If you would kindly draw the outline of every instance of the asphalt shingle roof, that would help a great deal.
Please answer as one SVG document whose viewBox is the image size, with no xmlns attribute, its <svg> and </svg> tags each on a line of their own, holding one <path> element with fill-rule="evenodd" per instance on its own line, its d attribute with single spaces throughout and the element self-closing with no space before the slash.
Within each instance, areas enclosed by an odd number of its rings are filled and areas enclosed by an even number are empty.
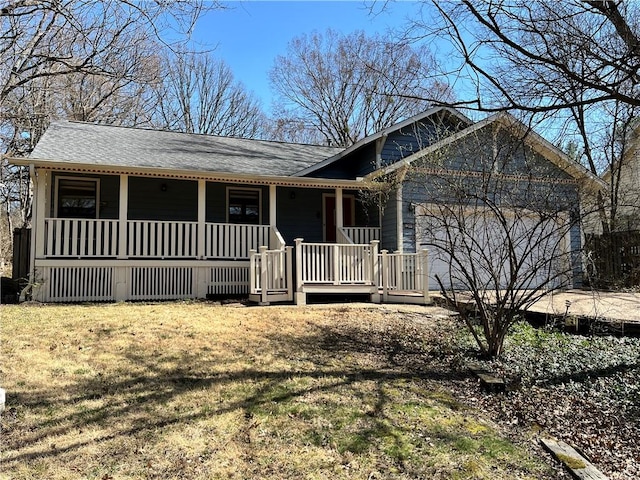
<svg viewBox="0 0 640 480">
<path fill-rule="evenodd" d="M 174 132 L 63 121 L 58 121 L 51 124 L 29 157 L 35 159 L 102 166 L 155 168 L 269 176 L 289 176 L 340 152 L 341 148 L 286 143 Z"/>
</svg>

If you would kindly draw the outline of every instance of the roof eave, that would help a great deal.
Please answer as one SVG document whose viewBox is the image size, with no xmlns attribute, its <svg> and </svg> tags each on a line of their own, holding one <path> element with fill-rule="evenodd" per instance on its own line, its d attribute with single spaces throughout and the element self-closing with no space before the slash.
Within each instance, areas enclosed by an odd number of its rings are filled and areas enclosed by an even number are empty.
<svg viewBox="0 0 640 480">
<path fill-rule="evenodd" d="M 57 170 L 81 173 L 123 174 L 140 176 L 170 178 L 191 179 L 195 180 L 200 179 L 213 181 L 298 187 L 307 188 L 317 187 L 332 188 L 363 188 L 363 183 L 361 179 L 352 180 L 332 179 L 325 179 L 309 177 L 277 176 L 269 176 L 250 174 L 239 174 L 210 171 L 179 169 L 171 169 L 155 167 L 135 167 L 112 165 L 102 165 L 66 162 L 49 159 L 4 156 L 12 164 L 22 166 L 34 165 L 36 167 L 51 170 Z"/>
</svg>

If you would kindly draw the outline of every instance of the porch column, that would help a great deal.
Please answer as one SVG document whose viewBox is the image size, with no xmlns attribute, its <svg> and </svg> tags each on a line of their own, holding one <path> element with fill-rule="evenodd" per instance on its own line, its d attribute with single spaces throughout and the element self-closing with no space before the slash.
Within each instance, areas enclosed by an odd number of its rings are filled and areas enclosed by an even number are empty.
<svg viewBox="0 0 640 480">
<path fill-rule="evenodd" d="M 277 208 L 276 197 L 277 185 L 269 185 L 269 223 L 271 227 L 276 227 L 277 221 Z"/>
<path fill-rule="evenodd" d="M 204 260 L 207 254 L 206 247 L 206 179 L 198 179 L 198 197 L 197 236 L 196 255 L 199 260 Z M 195 290 L 196 298 L 206 298 L 208 291 L 208 284 L 207 275 L 209 271 L 206 267 L 198 266 L 195 269 Z"/>
<path fill-rule="evenodd" d="M 120 174 L 119 205 L 118 228 L 118 259 L 127 259 L 127 255 L 128 205 L 128 174 Z M 116 301 L 123 301 L 127 300 L 128 294 L 128 267 L 122 266 L 115 267 L 114 278 L 115 283 L 114 294 Z"/>
<path fill-rule="evenodd" d="M 118 257 L 119 259 L 123 259 L 127 258 L 127 236 L 128 204 L 128 175 L 124 174 L 120 174 L 119 208 L 119 234 Z"/>
<path fill-rule="evenodd" d="M 335 194 L 336 202 L 336 217 L 335 219 L 336 229 L 340 229 L 344 226 L 343 203 L 343 192 L 342 188 L 336 188 Z"/>
<path fill-rule="evenodd" d="M 45 244 L 47 234 L 45 220 L 50 211 L 50 190 L 51 173 L 47 170 L 37 170 L 31 164 L 31 177 L 35 187 L 35 194 L 31 235 L 29 278 L 29 282 L 33 287 L 31 294 L 33 299 L 41 301 L 45 300 L 44 288 L 38 287 L 39 284 L 48 280 L 45 278 L 37 277 L 36 258 L 44 258 Z M 21 301 L 25 300 L 22 292 L 20 298 Z M 44 272 L 40 271 L 38 275 L 42 276 Z M 46 278 L 46 267 L 44 275 Z"/>
<path fill-rule="evenodd" d="M 404 215 L 402 198 L 403 196 L 403 187 L 401 183 L 396 190 L 396 205 L 397 213 L 396 234 L 396 238 L 397 242 L 396 249 L 397 252 L 402 253 L 404 244 L 403 227 L 403 219 Z"/>
<path fill-rule="evenodd" d="M 205 232 L 206 228 L 206 180 L 200 179 L 198 182 L 198 215 L 197 219 L 198 223 L 197 232 L 197 257 L 203 260 L 206 256 Z"/>
<path fill-rule="evenodd" d="M 46 235 L 45 224 L 45 220 L 50 214 L 50 195 L 51 171 L 39 169 L 35 173 L 37 183 L 36 188 L 36 207 L 34 223 L 35 227 L 32 238 L 35 244 L 34 258 L 43 258 L 45 251 L 45 241 Z M 32 262 L 31 269 L 35 268 L 34 262 Z"/>
</svg>

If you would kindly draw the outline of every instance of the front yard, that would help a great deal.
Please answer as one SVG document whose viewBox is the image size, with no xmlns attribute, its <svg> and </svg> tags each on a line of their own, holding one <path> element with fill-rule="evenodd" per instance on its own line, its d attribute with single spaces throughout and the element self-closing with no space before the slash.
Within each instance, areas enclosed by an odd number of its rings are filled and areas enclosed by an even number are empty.
<svg viewBox="0 0 640 480">
<path fill-rule="evenodd" d="M 504 394 L 484 394 L 468 371 L 469 362 L 478 362 L 469 336 L 445 310 L 432 307 L 349 305 L 294 307 L 249 307 L 198 302 L 156 304 L 44 305 L 0 306 L 1 348 L 0 385 L 7 390 L 7 407 L 0 419 L 1 479 L 237 478 L 380 479 L 536 479 L 569 478 L 538 445 L 540 434 L 556 436 L 581 449 L 612 480 L 635 478 L 640 475 L 640 338 L 567 335 L 519 324 L 507 340 L 504 360 L 486 363 L 488 369 L 516 381 L 516 388 Z"/>
<path fill-rule="evenodd" d="M 559 478 L 549 457 L 541 453 L 532 432 L 508 433 L 483 412 L 462 402 L 455 392 L 478 388 L 465 369 L 455 367 L 457 332 L 449 318 L 424 314 L 439 310 L 369 306 L 263 307 L 222 306 L 209 303 L 167 303 L 72 306 L 0 306 L 2 337 L 1 386 L 7 390 L 7 408 L 1 417 L 2 453 L 0 478 L 23 479 L 219 478 L 442 479 L 529 479 Z"/>
</svg>

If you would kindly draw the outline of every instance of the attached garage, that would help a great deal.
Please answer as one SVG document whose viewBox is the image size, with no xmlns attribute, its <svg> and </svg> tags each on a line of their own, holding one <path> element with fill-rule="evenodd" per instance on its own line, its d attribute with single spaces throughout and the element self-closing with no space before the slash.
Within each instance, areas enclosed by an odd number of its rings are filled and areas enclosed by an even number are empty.
<svg viewBox="0 0 640 480">
<path fill-rule="evenodd" d="M 571 269 L 568 214 L 564 213 L 551 214 L 512 209 L 497 211 L 488 208 L 439 205 L 416 205 L 416 245 L 429 250 L 429 288 L 438 291 L 441 287 L 468 290 L 472 286 L 488 290 L 510 288 L 517 290 L 545 287 L 569 286 L 572 276 Z"/>
</svg>

